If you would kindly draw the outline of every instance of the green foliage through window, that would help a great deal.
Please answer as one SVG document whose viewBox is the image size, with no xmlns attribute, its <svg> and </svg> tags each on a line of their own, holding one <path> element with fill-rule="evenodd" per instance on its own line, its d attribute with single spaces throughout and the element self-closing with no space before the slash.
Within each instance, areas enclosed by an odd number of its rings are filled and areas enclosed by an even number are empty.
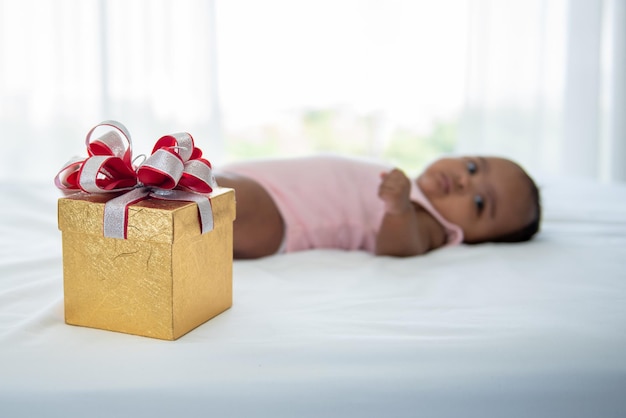
<svg viewBox="0 0 626 418">
<path fill-rule="evenodd" d="M 434 121 L 431 131 L 423 134 L 410 127 L 396 125 L 390 126 L 384 124 L 384 119 L 374 114 L 354 114 L 341 109 L 310 109 L 291 113 L 279 121 L 269 121 L 264 125 L 237 131 L 228 130 L 226 145 L 229 159 L 236 160 L 263 157 L 281 157 L 328 152 L 381 158 L 401 168 L 411 174 L 416 174 L 435 158 L 453 151 L 457 140 L 458 128 L 458 120 Z"/>
</svg>

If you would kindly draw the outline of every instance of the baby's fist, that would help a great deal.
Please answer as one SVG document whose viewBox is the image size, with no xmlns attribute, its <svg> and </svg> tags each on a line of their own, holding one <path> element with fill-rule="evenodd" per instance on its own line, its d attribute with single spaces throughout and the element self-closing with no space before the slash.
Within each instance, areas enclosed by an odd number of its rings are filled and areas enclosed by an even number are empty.
<svg viewBox="0 0 626 418">
<path fill-rule="evenodd" d="M 385 204 L 385 209 L 387 213 L 397 214 L 412 209 L 412 205 L 410 199 L 411 180 L 405 175 L 405 173 L 398 169 L 394 169 L 389 172 L 381 174 L 381 183 L 379 186 L 378 195 Z"/>
</svg>

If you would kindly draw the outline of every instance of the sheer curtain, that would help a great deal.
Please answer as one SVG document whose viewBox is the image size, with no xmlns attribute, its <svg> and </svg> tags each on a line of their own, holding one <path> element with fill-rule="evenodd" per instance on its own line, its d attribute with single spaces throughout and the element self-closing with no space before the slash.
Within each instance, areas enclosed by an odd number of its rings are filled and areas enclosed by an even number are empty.
<svg viewBox="0 0 626 418">
<path fill-rule="evenodd" d="M 3 138 L 0 154 L 0 178 L 50 181 L 60 166 L 72 156 L 84 154 L 84 135 L 95 123 L 108 119 L 116 119 L 126 124 L 132 135 L 136 153 L 149 153 L 155 141 L 162 135 L 183 130 L 191 132 L 200 146 L 211 154 L 220 154 L 221 146 L 217 131 L 215 75 L 213 71 L 215 55 L 213 28 L 213 1 L 202 0 L 0 0 L 0 126 Z"/>
<path fill-rule="evenodd" d="M 263 127 L 263 117 L 280 119 L 271 114 L 271 104 L 305 106 L 353 103 L 371 133 L 355 137 L 374 142 L 373 152 L 379 152 L 390 140 L 393 126 L 421 124 L 412 128 L 426 131 L 440 117 L 455 123 L 461 114 L 456 141 L 456 152 L 501 154 L 516 159 L 535 173 L 558 176 L 578 176 L 609 181 L 626 181 L 626 0 L 447 0 L 435 7 L 431 1 L 397 0 L 273 1 L 159 0 L 0 0 L 0 130 L 3 136 L 0 151 L 0 180 L 19 178 L 48 181 L 70 156 L 83 153 L 83 136 L 93 124 L 105 119 L 116 119 L 128 124 L 138 153 L 149 153 L 154 140 L 166 133 L 189 130 L 212 161 L 221 161 L 228 149 L 219 126 L 246 123 L 246 117 Z M 324 45 L 337 47 L 329 54 L 319 50 Z M 273 16 L 280 26 L 268 25 L 267 17 Z M 409 150 L 414 136 L 403 139 Z M 273 135 L 259 129 L 252 135 Z M 333 136 L 344 141 L 343 130 Z"/>
<path fill-rule="evenodd" d="M 539 175 L 577 177 L 607 181 L 626 181 L 626 105 L 625 63 L 626 41 L 625 0 L 538 0 L 508 1 L 472 0 L 470 4 L 470 29 L 466 108 L 458 145 L 458 152 L 501 154 L 514 158 Z"/>
</svg>

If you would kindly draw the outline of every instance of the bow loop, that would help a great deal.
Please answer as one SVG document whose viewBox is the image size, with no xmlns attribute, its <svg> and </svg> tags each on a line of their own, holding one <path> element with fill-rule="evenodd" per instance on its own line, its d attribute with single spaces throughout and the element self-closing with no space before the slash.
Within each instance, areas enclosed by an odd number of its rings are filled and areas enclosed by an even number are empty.
<svg viewBox="0 0 626 418">
<path fill-rule="evenodd" d="M 134 170 L 130 167 L 119 157 L 95 155 L 84 161 L 78 174 L 79 188 L 88 193 L 96 193 L 127 190 L 134 188 L 137 184 L 137 179 Z"/>
<path fill-rule="evenodd" d="M 139 179 L 145 186 L 156 186 L 162 189 L 170 190 L 176 188 L 201 193 L 210 193 L 216 185 L 210 162 L 202 157 L 202 151 L 194 145 L 193 137 L 189 134 L 184 132 L 163 136 L 157 141 L 153 149 L 153 153 L 142 165 L 137 171 Z"/>
<path fill-rule="evenodd" d="M 132 143 L 129 132 L 125 126 L 119 122 L 115 121 L 105 121 L 91 128 L 87 135 L 85 141 L 89 156 L 102 155 L 114 156 L 122 159 L 127 166 L 132 168 L 132 164 L 131 160 L 132 154 Z M 98 129 L 103 126 L 108 126 L 115 129 L 107 132 L 93 141 L 91 138 Z"/>
<path fill-rule="evenodd" d="M 208 160 L 201 158 L 193 159 L 185 163 L 184 170 L 180 182 L 181 188 L 200 193 L 211 193 L 217 185 L 215 178 L 212 172 L 212 168 L 210 163 Z"/>
<path fill-rule="evenodd" d="M 164 149 L 162 148 L 170 149 L 179 155 L 183 162 L 185 162 L 191 159 L 195 148 L 193 138 L 189 133 L 182 132 L 161 137 L 156 143 L 153 149 L 153 154 L 159 149 Z"/>
<path fill-rule="evenodd" d="M 78 183 L 80 170 L 85 160 L 84 158 L 74 157 L 64 164 L 64 165 L 57 175 L 54 180 L 56 187 L 65 193 L 79 189 Z"/>
<path fill-rule="evenodd" d="M 184 167 L 184 163 L 180 156 L 172 150 L 172 147 L 158 148 L 137 170 L 137 175 L 140 182 L 147 186 L 151 186 L 169 190 L 176 187 L 183 173 Z"/>
<path fill-rule="evenodd" d="M 199 159 L 201 159 L 202 155 L 202 153 L 201 149 L 194 147 L 191 155 L 190 160 Z M 205 160 L 203 161 L 207 161 L 207 162 L 209 161 Z"/>
</svg>

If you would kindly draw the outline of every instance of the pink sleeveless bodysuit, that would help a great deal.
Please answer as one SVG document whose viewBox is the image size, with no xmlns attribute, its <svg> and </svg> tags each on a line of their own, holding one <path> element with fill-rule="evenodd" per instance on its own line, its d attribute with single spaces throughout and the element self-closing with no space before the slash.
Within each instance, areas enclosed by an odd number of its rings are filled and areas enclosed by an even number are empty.
<svg viewBox="0 0 626 418">
<path fill-rule="evenodd" d="M 367 160 L 330 155 L 320 155 L 309 157 L 255 160 L 232 164 L 222 167 L 221 171 L 237 174 L 253 179 L 265 188 L 276 204 L 285 224 L 284 252 L 290 252 L 316 248 L 375 251 L 376 236 L 384 214 L 384 205 L 378 196 L 381 173 L 391 170 L 391 166 Z M 431 205 L 412 180 L 411 199 L 420 205 L 439 221 L 447 232 L 447 246 L 462 243 L 463 235 L 461 228 L 445 220 Z"/>
</svg>

